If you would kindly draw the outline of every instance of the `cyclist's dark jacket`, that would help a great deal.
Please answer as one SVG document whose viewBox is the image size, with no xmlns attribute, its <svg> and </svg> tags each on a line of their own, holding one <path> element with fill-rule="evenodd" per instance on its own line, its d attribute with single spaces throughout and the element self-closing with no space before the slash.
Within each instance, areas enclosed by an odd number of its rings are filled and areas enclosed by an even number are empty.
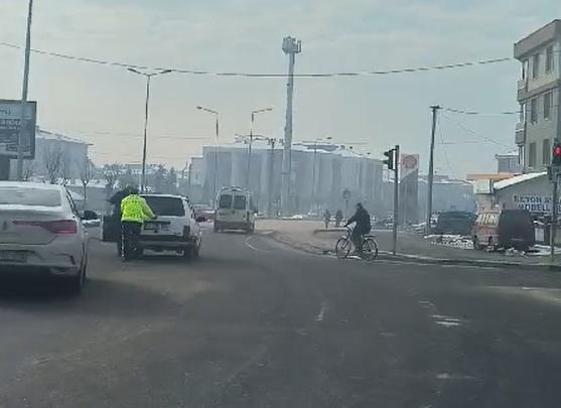
<svg viewBox="0 0 561 408">
<path fill-rule="evenodd" d="M 370 214 L 363 208 L 361 208 L 356 211 L 354 215 L 348 219 L 346 225 L 348 225 L 354 222 L 356 223 L 355 229 L 359 231 L 363 231 L 365 233 L 369 232 L 371 229 Z"/>
</svg>

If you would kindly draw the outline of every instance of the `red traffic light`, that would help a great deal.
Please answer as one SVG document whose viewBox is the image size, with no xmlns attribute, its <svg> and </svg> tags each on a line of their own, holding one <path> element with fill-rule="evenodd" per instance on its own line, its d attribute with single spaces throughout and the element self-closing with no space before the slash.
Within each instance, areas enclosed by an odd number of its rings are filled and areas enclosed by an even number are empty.
<svg viewBox="0 0 561 408">
<path fill-rule="evenodd" d="M 560 168 L 561 166 L 561 143 L 555 143 L 552 153 L 552 158 L 551 165 L 555 167 Z"/>
</svg>

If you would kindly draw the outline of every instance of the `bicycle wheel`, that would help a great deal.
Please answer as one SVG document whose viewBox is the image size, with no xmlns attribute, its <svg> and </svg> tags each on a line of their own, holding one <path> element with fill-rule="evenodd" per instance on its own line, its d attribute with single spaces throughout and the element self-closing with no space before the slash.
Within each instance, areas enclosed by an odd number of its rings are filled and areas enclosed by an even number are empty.
<svg viewBox="0 0 561 408">
<path fill-rule="evenodd" d="M 363 240 L 362 254 L 362 258 L 367 261 L 372 261 L 376 259 L 378 255 L 378 246 L 375 240 L 371 238 L 367 238 Z"/>
<path fill-rule="evenodd" d="M 352 243 L 351 242 L 348 238 L 345 237 L 341 237 L 337 242 L 335 248 L 335 252 L 338 259 L 342 259 L 347 258 L 350 252 L 352 247 Z"/>
</svg>

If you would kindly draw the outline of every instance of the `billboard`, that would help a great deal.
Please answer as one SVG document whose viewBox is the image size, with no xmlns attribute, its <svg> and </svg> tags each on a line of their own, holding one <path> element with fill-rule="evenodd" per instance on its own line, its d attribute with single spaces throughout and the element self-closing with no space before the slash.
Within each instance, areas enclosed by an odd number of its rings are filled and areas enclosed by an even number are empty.
<svg viewBox="0 0 561 408">
<path fill-rule="evenodd" d="M 399 186 L 400 190 L 400 200 L 399 204 L 400 208 L 400 223 L 407 225 L 408 224 L 414 224 L 418 223 L 418 186 L 419 164 L 419 154 L 404 154 L 406 153 L 400 155 L 399 161 L 400 171 L 400 182 Z"/>
<path fill-rule="evenodd" d="M 416 173 L 418 174 L 419 164 L 419 154 L 401 154 L 400 161 L 400 179 L 402 180 L 411 174 Z"/>
<path fill-rule="evenodd" d="M 7 156 L 11 158 L 17 158 L 18 144 L 18 140 L 20 128 L 21 112 L 21 101 L 15 100 L 6 100 L 0 99 L 0 156 Z M 33 160 L 35 152 L 36 107 L 36 102 L 27 102 L 25 110 L 25 127 L 23 136 L 24 154 L 24 158 Z"/>
</svg>

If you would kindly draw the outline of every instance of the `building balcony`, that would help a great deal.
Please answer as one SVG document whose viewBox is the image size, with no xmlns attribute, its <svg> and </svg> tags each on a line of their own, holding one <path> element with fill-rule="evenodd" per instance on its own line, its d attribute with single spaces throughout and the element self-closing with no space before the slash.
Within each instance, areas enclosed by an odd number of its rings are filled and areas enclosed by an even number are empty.
<svg viewBox="0 0 561 408">
<path fill-rule="evenodd" d="M 525 126 L 524 122 L 520 122 L 516 124 L 515 131 L 515 144 L 518 145 L 524 145 L 525 143 Z"/>
<path fill-rule="evenodd" d="M 522 90 L 526 91 L 527 90 L 528 80 L 526 79 L 519 79 L 517 82 L 517 88 L 519 91 Z"/>
</svg>

